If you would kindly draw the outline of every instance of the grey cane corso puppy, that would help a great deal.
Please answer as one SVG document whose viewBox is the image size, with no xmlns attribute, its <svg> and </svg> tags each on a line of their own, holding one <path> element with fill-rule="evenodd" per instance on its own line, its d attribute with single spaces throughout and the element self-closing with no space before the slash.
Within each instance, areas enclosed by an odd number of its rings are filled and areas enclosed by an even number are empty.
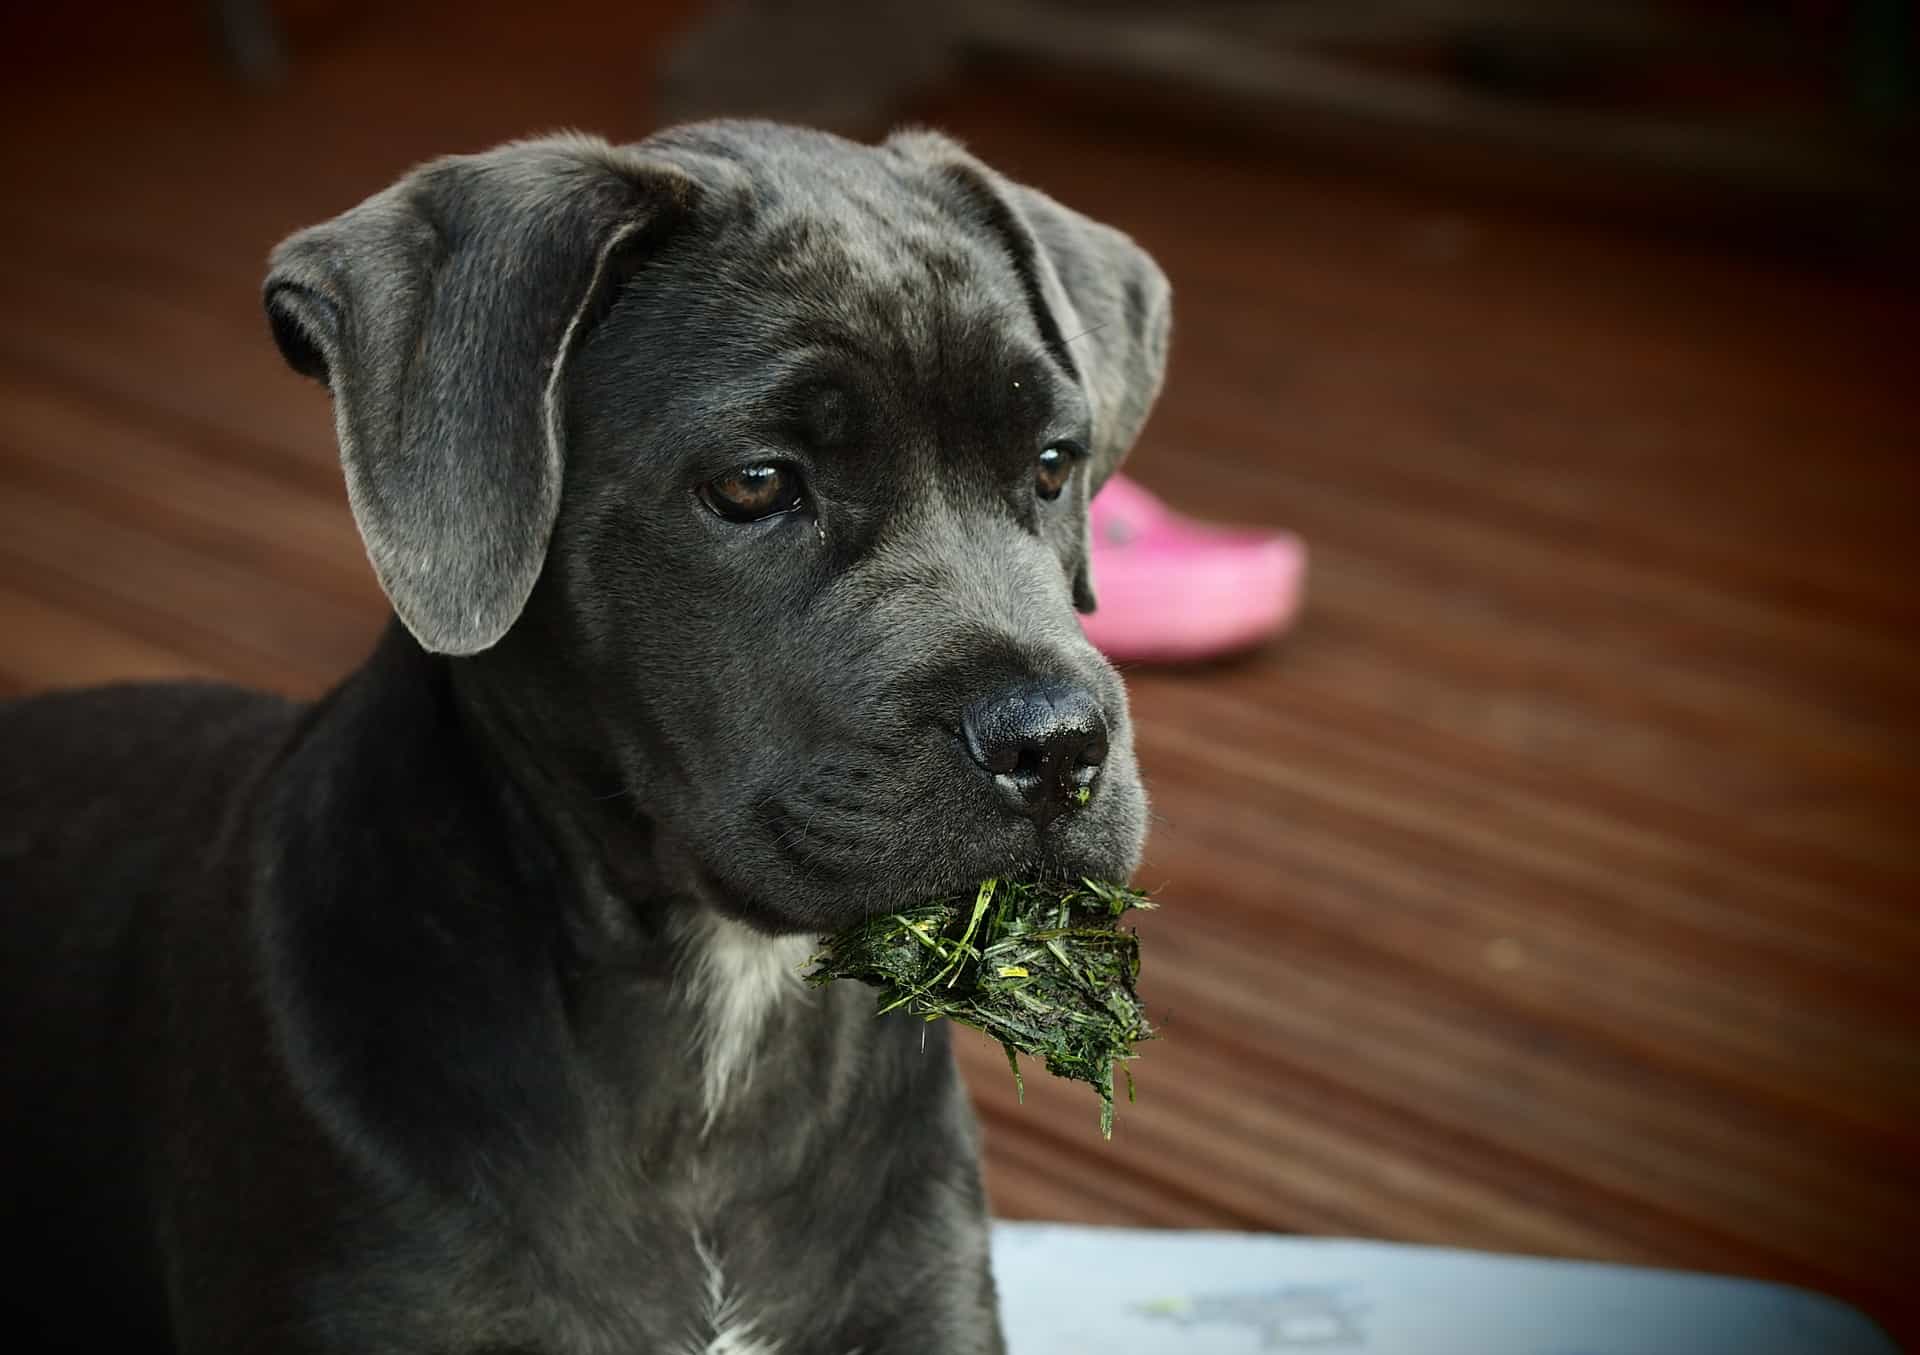
<svg viewBox="0 0 1920 1355">
<path fill-rule="evenodd" d="M 312 707 L 214 685 L 135 686 L 35 698 L 0 711 L 0 870 L 7 1264 L 2 1339 L 10 1350 L 878 1355 L 999 1351 L 975 1128 L 942 1028 L 873 1016 L 869 991 L 798 983 L 813 937 L 869 913 L 999 875 L 1125 878 L 1137 862 L 1145 815 L 1121 682 L 1080 636 L 1073 609 L 1092 607 L 1085 506 L 1137 433 L 1161 379 L 1168 324 L 1168 285 L 1131 241 L 995 174 L 938 134 L 905 133 L 876 148 L 775 125 L 718 122 L 623 146 L 564 136 L 436 162 L 274 253 L 264 303 L 287 361 L 329 386 L 353 514 L 398 619 L 365 665 Z"/>
</svg>

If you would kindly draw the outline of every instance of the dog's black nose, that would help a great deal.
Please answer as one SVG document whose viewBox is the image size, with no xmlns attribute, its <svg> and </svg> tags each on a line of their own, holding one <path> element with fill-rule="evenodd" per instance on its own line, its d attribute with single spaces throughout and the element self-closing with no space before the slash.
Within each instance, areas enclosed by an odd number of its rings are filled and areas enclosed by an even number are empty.
<svg viewBox="0 0 1920 1355">
<path fill-rule="evenodd" d="M 1108 752 L 1108 725 L 1099 704 L 1087 690 L 1061 683 L 1026 684 L 972 703 L 963 714 L 964 740 L 973 759 L 990 773 L 1010 807 L 1044 827 L 1060 814 L 1087 802 Z"/>
</svg>

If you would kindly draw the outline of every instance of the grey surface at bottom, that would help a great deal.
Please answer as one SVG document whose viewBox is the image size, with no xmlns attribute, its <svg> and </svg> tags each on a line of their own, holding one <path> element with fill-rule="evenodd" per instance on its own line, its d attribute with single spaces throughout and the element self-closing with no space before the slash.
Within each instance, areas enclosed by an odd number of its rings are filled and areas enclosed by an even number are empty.
<svg viewBox="0 0 1920 1355">
<path fill-rule="evenodd" d="M 1898 1355 L 1898 1347 L 1858 1310 L 1809 1291 L 1763 1282 L 1617 1265 L 1495 1255 L 1407 1245 L 1247 1234 L 1134 1230 L 999 1221 L 994 1225 L 993 1259 L 1011 1355 L 1218 1355 L 1301 1350 L 1389 1355 Z"/>
</svg>

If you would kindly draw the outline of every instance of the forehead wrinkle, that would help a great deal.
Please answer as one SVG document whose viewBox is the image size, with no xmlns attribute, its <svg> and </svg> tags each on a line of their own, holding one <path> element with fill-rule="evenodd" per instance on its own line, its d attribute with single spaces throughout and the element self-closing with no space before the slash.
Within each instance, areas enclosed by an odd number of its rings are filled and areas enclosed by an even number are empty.
<svg viewBox="0 0 1920 1355">
<path fill-rule="evenodd" d="M 759 220 L 752 227 L 752 248 L 734 251 L 732 256 L 760 275 L 758 280 L 780 291 L 816 291 L 842 286 L 879 287 L 892 297 L 937 299 L 946 293 L 976 290 L 1018 290 L 1019 282 L 1010 262 L 969 229 L 925 185 L 905 179 L 872 183 L 866 175 L 819 174 L 798 182 L 790 172 L 781 176 L 780 191 L 763 199 Z"/>
<path fill-rule="evenodd" d="M 1048 349 L 1025 299 L 1013 262 L 995 242 L 960 220 L 937 186 L 911 178 L 845 173 L 817 166 L 775 168 L 752 214 L 730 222 L 734 242 L 717 250 L 710 284 L 755 308 L 760 321 L 730 345 L 770 384 L 814 357 L 829 376 L 839 367 L 851 392 L 873 380 L 909 399 L 935 425 L 981 429 L 1021 408 L 1069 408 L 1079 384 Z M 1000 386 L 1016 379 L 1028 385 L 1020 398 Z"/>
</svg>

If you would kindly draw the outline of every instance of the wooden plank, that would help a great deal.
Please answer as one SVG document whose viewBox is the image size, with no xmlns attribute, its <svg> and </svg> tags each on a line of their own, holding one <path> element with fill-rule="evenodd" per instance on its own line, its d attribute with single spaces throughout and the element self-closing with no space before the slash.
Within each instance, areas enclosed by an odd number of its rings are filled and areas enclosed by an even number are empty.
<svg viewBox="0 0 1920 1355">
<path fill-rule="evenodd" d="M 281 583 L 146 531 L 119 525 L 106 516 L 25 483 L 8 463 L 0 463 L 0 562 L 30 593 L 81 607 L 88 615 L 110 620 L 136 610 L 148 617 L 141 634 L 224 671 L 310 695 L 337 680 L 370 650 L 383 618 L 371 609 L 340 604 L 316 592 Z"/>
<path fill-rule="evenodd" d="M 218 667 L 148 642 L 117 627 L 69 608 L 37 599 L 9 587 L 0 587 L 0 631 L 8 640 L 0 650 L 0 679 L 10 693 L 136 680 L 166 680 L 221 677 Z"/>
</svg>

